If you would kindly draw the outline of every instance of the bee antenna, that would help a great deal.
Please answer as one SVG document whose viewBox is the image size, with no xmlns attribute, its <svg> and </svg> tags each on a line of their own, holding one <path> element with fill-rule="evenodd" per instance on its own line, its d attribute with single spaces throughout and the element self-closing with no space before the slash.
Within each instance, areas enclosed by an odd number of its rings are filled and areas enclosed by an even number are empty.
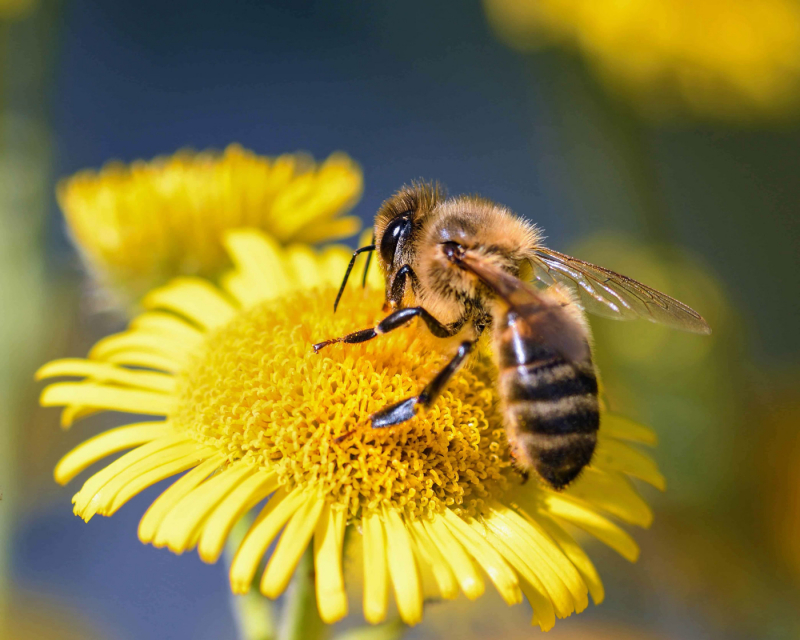
<svg viewBox="0 0 800 640">
<path fill-rule="evenodd" d="M 359 254 L 366 251 L 371 252 L 377 248 L 372 244 L 361 248 L 360 248 L 355 251 L 349 263 L 335 301 L 334 304 L 334 314 L 336 311 L 340 300 L 342 296 L 350 274 L 353 268 L 356 259 Z"/>
<path fill-rule="evenodd" d="M 362 288 L 365 288 L 367 280 L 368 271 L 371 263 L 372 256 L 372 252 L 369 252 L 367 256 L 362 280 Z M 375 247 L 375 235 L 373 232 L 372 238 L 372 242 L 373 250 Z"/>
</svg>

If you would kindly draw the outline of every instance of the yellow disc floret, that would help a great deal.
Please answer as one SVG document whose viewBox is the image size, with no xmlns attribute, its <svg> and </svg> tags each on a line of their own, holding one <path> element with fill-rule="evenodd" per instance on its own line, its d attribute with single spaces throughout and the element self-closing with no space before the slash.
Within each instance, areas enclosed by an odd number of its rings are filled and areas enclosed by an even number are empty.
<svg viewBox="0 0 800 640">
<path fill-rule="evenodd" d="M 413 326 L 390 333 L 368 343 L 332 346 L 316 355 L 310 346 L 315 342 L 373 325 L 380 320 L 381 296 L 377 291 L 367 294 L 370 301 L 333 316 L 331 308 L 334 289 L 301 292 L 281 301 L 257 305 L 208 337 L 204 348 L 179 378 L 175 425 L 192 431 L 204 443 L 226 452 L 231 460 L 242 458 L 265 468 L 276 469 L 282 484 L 293 487 L 320 487 L 333 503 L 346 507 L 352 518 L 362 510 L 377 509 L 384 500 L 410 516 L 421 516 L 449 505 L 466 514 L 480 513 L 484 500 L 504 492 L 511 469 L 490 359 L 480 357 L 449 384 L 442 397 L 424 416 L 389 429 L 372 429 L 366 416 L 402 399 L 420 393 L 420 382 L 431 379 L 446 362 L 446 355 L 430 349 Z"/>
</svg>

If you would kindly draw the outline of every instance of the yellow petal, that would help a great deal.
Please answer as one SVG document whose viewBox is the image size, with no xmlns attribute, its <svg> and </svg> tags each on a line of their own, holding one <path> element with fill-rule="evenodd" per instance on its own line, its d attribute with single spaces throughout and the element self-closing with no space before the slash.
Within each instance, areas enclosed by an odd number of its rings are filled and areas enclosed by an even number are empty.
<svg viewBox="0 0 800 640">
<path fill-rule="evenodd" d="M 184 277 L 173 279 L 169 284 L 153 291 L 146 296 L 142 303 L 145 308 L 152 309 L 160 308 L 170 310 L 185 317 L 206 329 L 211 329 L 225 324 L 232 319 L 236 312 L 235 308 L 227 299 L 223 297 L 219 290 L 206 280 L 199 278 L 189 278 Z"/>
<path fill-rule="evenodd" d="M 583 470 L 580 477 L 561 494 L 565 499 L 577 499 L 598 509 L 604 510 L 629 523 L 644 527 L 650 527 L 653 519 L 652 511 L 626 477 L 614 471 L 605 471 L 588 467 Z"/>
<path fill-rule="evenodd" d="M 499 526 L 497 522 L 487 519 L 488 528 L 487 538 L 516 570 L 522 579 L 526 580 L 538 591 L 545 595 L 559 618 L 568 617 L 574 609 L 574 601 L 571 594 L 559 576 L 544 562 L 527 548 L 510 531 Z"/>
<path fill-rule="evenodd" d="M 224 461 L 224 455 L 217 454 L 190 471 L 175 482 L 152 503 L 140 522 L 138 533 L 140 541 L 144 543 L 149 543 L 153 541 L 160 525 L 168 512 L 185 496 L 196 488 L 211 474 L 215 472 Z"/>
<path fill-rule="evenodd" d="M 138 332 L 166 335 L 188 344 L 196 344 L 203 340 L 205 334 L 174 314 L 157 311 L 148 311 L 137 316 L 130 322 L 130 327 Z"/>
<path fill-rule="evenodd" d="M 444 510 L 444 517 L 445 524 L 484 570 L 493 582 L 507 604 L 511 605 L 518 604 L 523 599 L 516 573 L 508 565 L 503 558 L 486 540 L 480 531 L 478 523 L 473 520 L 469 524 L 449 510 Z"/>
<path fill-rule="evenodd" d="M 171 447 L 175 447 L 190 442 L 183 434 L 172 433 L 140 446 L 125 454 L 89 478 L 84 484 L 82 488 L 73 498 L 76 512 L 82 512 L 98 491 L 116 476 L 135 464 L 151 455 Z"/>
<path fill-rule="evenodd" d="M 286 258 L 291 268 L 295 281 L 299 287 L 311 289 L 321 284 L 320 276 L 317 266 L 317 255 L 307 245 L 302 244 L 289 246 L 286 251 Z"/>
<path fill-rule="evenodd" d="M 50 362 L 39 369 L 36 373 L 36 380 L 62 376 L 89 378 L 98 382 L 107 382 L 165 393 L 172 393 L 175 388 L 175 377 L 154 372 L 136 371 L 122 368 L 112 364 L 81 359 L 63 359 Z"/>
<path fill-rule="evenodd" d="M 190 355 L 193 351 L 195 345 L 190 343 L 184 343 L 166 335 L 151 334 L 135 331 L 127 331 L 103 338 L 94 345 L 89 353 L 89 358 L 93 360 L 102 360 L 114 362 L 113 357 L 121 352 L 140 352 L 157 354 L 167 359 L 177 367 L 182 367 L 187 363 Z"/>
<path fill-rule="evenodd" d="M 167 415 L 173 407 L 175 400 L 173 396 L 165 394 L 104 385 L 88 382 L 69 382 L 65 383 L 54 383 L 45 388 L 40 397 L 41 406 L 79 405 L 116 411 L 160 416 Z"/>
<path fill-rule="evenodd" d="M 299 232 L 307 243 L 314 244 L 324 241 L 332 241 L 350 237 L 360 230 L 362 223 L 360 218 L 355 216 L 349 216 L 314 224 L 308 225 Z"/>
<path fill-rule="evenodd" d="M 225 236 L 224 242 L 242 278 L 243 283 L 252 293 L 248 295 L 249 300 L 268 300 L 285 293 L 292 287 L 285 266 L 283 250 L 274 238 L 262 232 L 250 229 L 229 231 Z"/>
<path fill-rule="evenodd" d="M 255 468 L 243 463 L 231 465 L 202 484 L 186 496 L 165 516 L 154 541 L 156 547 L 166 546 L 176 554 L 191 548 L 190 542 L 195 535 L 199 535 L 199 529 L 208 515 L 242 480 L 255 472 Z"/>
<path fill-rule="evenodd" d="M 387 540 L 387 556 L 390 576 L 393 586 L 399 612 L 402 620 L 408 625 L 414 626 L 422 620 L 422 611 L 423 599 L 419 574 L 408 531 L 400 515 L 394 509 L 383 507 L 383 519 Z"/>
<path fill-rule="evenodd" d="M 440 517 L 435 517 L 429 521 L 424 521 L 424 528 L 450 566 L 458 582 L 461 589 L 468 598 L 473 600 L 479 597 L 484 593 L 485 585 L 471 558 L 467 553 L 462 545 L 453 535 Z"/>
<path fill-rule="evenodd" d="M 84 442 L 64 456 L 56 466 L 54 473 L 55 479 L 59 484 L 65 484 L 92 464 L 109 455 L 145 443 L 174 432 L 167 422 L 147 422 L 119 427 L 102 433 Z"/>
<path fill-rule="evenodd" d="M 230 578 L 232 591 L 237 594 L 246 593 L 249 589 L 264 553 L 286 523 L 303 503 L 307 497 L 302 491 L 292 491 L 288 493 L 280 488 L 270 499 L 264 507 L 239 548 L 231 565 Z"/>
<path fill-rule="evenodd" d="M 383 525 L 380 515 L 375 512 L 362 517 L 364 581 L 363 596 L 363 607 L 365 619 L 372 624 L 377 624 L 383 621 L 386 617 L 388 605 L 388 588 L 389 584 L 385 541 Z"/>
<path fill-rule="evenodd" d="M 343 542 L 346 523 L 346 515 L 344 511 L 332 509 L 327 504 L 320 518 L 314 536 L 314 553 L 316 598 L 321 619 L 327 624 L 331 624 L 345 617 L 348 611 L 348 606 L 344 583 L 342 564 Z"/>
<path fill-rule="evenodd" d="M 445 599 L 455 599 L 458 595 L 458 583 L 449 565 L 440 552 L 437 546 L 425 530 L 421 522 L 415 521 L 411 523 L 410 530 L 417 545 L 424 564 L 430 567 L 441 597 Z"/>
<path fill-rule="evenodd" d="M 68 405 L 62 410 L 60 418 L 60 424 L 63 429 L 68 429 L 78 420 L 101 412 L 103 410 L 92 407 L 86 407 L 79 405 Z"/>
<path fill-rule="evenodd" d="M 308 546 L 318 523 L 325 501 L 321 497 L 307 494 L 304 500 L 304 504 L 297 510 L 288 523 L 271 557 L 263 574 L 260 587 L 261 592 L 268 597 L 274 599 L 281 595 L 288 585 L 302 555 Z"/>
<path fill-rule="evenodd" d="M 138 461 L 117 474 L 95 493 L 95 495 L 90 497 L 85 507 L 80 511 L 76 508 L 75 512 L 87 521 L 96 513 L 104 515 L 108 514 L 111 504 L 118 493 L 141 476 L 161 466 L 197 452 L 198 446 L 196 442 L 186 442 L 154 453 Z"/>
<path fill-rule="evenodd" d="M 598 468 L 618 471 L 640 479 L 663 491 L 666 487 L 664 476 L 660 473 L 654 460 L 647 455 L 622 442 L 612 438 L 604 438 L 600 437 L 591 465 Z"/>
<path fill-rule="evenodd" d="M 617 438 L 641 443 L 653 446 L 657 445 L 657 436 L 654 431 L 629 419 L 617 415 L 609 414 L 605 414 L 602 416 L 600 432 L 601 436 L 609 436 Z"/>
<path fill-rule="evenodd" d="M 604 600 L 604 588 L 598 572 L 589 558 L 573 537 L 551 518 L 541 510 L 537 514 L 537 521 L 551 536 L 580 573 L 589 590 L 596 606 Z M 533 518 L 525 512 L 521 512 L 524 517 L 531 519 Z"/>
<path fill-rule="evenodd" d="M 145 489 L 160 481 L 194 467 L 206 460 L 215 452 L 212 448 L 198 445 L 195 451 L 190 452 L 181 457 L 164 463 L 144 473 L 126 484 L 114 497 L 110 505 L 103 511 L 103 515 L 111 516 L 128 501 Z"/>
<path fill-rule="evenodd" d="M 631 562 L 635 562 L 639 554 L 638 546 L 629 534 L 591 508 L 577 503 L 555 494 L 550 494 L 543 497 L 544 510 L 559 519 L 565 520 L 586 531 L 619 553 Z"/>
<path fill-rule="evenodd" d="M 579 613 L 588 606 L 588 588 L 575 567 L 536 521 L 532 519 L 527 520 L 511 509 L 495 501 L 486 519 L 497 535 L 505 535 L 506 542 L 523 558 L 527 549 L 538 555 L 538 562 L 531 554 L 527 556 L 528 561 L 541 567 L 543 563 L 547 565 L 568 590 L 574 605 L 574 610 Z"/>
<path fill-rule="evenodd" d="M 533 610 L 532 625 L 538 625 L 542 631 L 549 631 L 555 624 L 555 612 L 551 602 L 540 582 L 534 584 L 528 581 L 525 577 L 520 577 L 520 584 L 521 589 L 531 605 Z"/>
<path fill-rule="evenodd" d="M 124 349 L 104 357 L 103 360 L 113 363 L 123 365 L 144 367 L 158 370 L 170 373 L 176 373 L 184 367 L 184 363 L 173 358 L 159 353 L 152 353 L 141 351 L 137 349 Z"/>
<path fill-rule="evenodd" d="M 222 500 L 208 517 L 203 527 L 198 546 L 198 554 L 204 562 L 213 563 L 218 559 L 224 547 L 225 542 L 233 527 L 240 518 L 260 501 L 278 488 L 277 475 L 259 470 L 243 481 L 227 496 Z"/>
</svg>

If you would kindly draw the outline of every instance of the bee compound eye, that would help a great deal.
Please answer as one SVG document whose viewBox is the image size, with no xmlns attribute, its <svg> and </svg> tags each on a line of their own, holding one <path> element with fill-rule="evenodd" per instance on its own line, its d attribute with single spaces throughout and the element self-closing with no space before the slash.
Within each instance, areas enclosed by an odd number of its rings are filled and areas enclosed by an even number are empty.
<svg viewBox="0 0 800 640">
<path fill-rule="evenodd" d="M 399 242 L 407 237 L 411 227 L 411 220 L 405 215 L 393 220 L 388 224 L 381 239 L 380 248 L 380 254 L 385 264 L 392 264 Z"/>
</svg>

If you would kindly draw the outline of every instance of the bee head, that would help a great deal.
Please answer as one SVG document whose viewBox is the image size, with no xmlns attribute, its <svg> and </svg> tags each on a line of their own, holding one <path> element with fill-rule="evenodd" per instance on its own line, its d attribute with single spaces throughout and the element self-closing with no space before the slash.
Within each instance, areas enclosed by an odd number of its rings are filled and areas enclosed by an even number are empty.
<svg viewBox="0 0 800 640">
<path fill-rule="evenodd" d="M 419 238 L 423 222 L 445 196 L 437 183 L 415 182 L 409 186 L 405 186 L 383 203 L 376 216 L 374 228 L 376 249 L 379 263 L 387 282 L 386 297 L 387 303 L 395 307 L 401 302 L 392 290 L 396 275 L 405 266 L 414 263 L 416 244 Z"/>
</svg>

